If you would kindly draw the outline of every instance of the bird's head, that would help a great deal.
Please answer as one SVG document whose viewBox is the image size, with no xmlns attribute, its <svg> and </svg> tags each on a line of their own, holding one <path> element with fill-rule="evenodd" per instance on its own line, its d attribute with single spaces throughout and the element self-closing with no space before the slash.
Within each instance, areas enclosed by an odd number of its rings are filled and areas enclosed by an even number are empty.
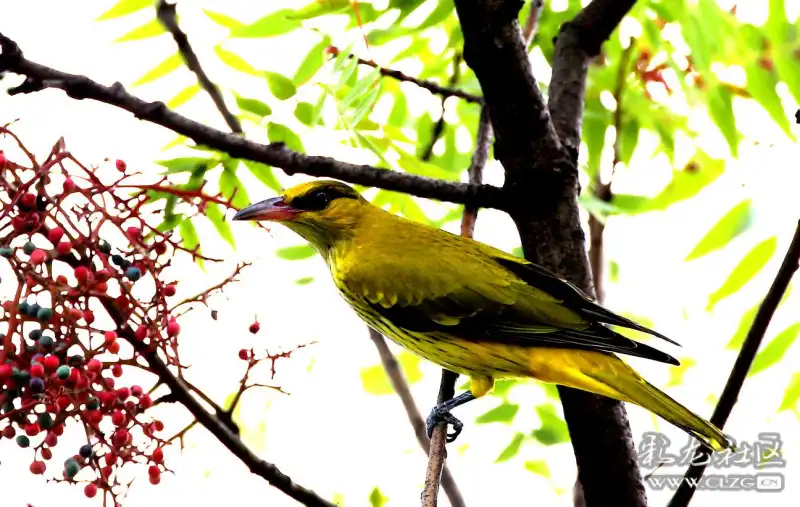
<svg viewBox="0 0 800 507">
<path fill-rule="evenodd" d="M 332 180 L 316 180 L 288 188 L 281 196 L 265 200 L 251 205 L 241 210 L 234 216 L 232 220 L 250 220 L 279 222 L 291 229 L 311 243 L 322 252 L 327 251 L 338 242 L 351 236 L 363 215 L 370 205 L 355 189 L 343 183 Z"/>
</svg>

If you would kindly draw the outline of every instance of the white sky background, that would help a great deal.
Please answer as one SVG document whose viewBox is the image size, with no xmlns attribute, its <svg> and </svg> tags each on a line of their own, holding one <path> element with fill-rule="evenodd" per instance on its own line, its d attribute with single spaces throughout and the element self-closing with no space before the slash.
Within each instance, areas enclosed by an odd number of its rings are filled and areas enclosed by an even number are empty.
<svg viewBox="0 0 800 507">
<path fill-rule="evenodd" d="M 202 308 L 181 319 L 184 360 L 193 365 L 189 378 L 220 402 L 233 390 L 244 368 L 235 351 L 250 344 L 275 350 L 314 340 L 320 342 L 290 361 L 280 362 L 278 381 L 291 395 L 249 392 L 242 404 L 246 441 L 253 450 L 299 482 L 329 499 L 341 495 L 348 506 L 368 505 L 368 493 L 377 485 L 393 506 L 417 504 L 426 461 L 396 396 L 372 396 L 363 391 L 359 371 L 378 362 L 365 328 L 335 292 L 320 258 L 291 263 L 274 257 L 276 248 L 301 244 L 300 238 L 277 226 L 268 234 L 244 224 L 233 224 L 239 248 L 234 252 L 209 229 L 200 231 L 206 253 L 227 259 L 222 265 L 209 265 L 205 274 L 189 262 L 177 265 L 181 294 L 192 294 L 226 276 L 240 259 L 256 263 L 213 304 L 220 317 L 215 323 Z M 681 384 L 666 391 L 699 414 L 711 415 L 715 393 L 720 393 L 736 354 L 722 349 L 738 325 L 739 317 L 766 291 L 790 239 L 800 211 L 797 149 L 756 105 L 737 102 L 737 121 L 750 140 L 742 142 L 740 160 L 729 161 L 725 176 L 700 197 L 661 213 L 611 220 L 606 233 L 607 256 L 622 265 L 619 284 L 607 284 L 607 306 L 654 320 L 659 330 L 683 343 L 682 349 L 665 345 L 663 350 L 698 361 Z M 547 448 L 527 442 L 514 460 L 493 464 L 516 430 L 527 431 L 538 426 L 535 408 L 545 397 L 534 381 L 513 389 L 508 398 L 522 407 L 512 426 L 474 424 L 474 418 L 500 402 L 495 397 L 477 401 L 455 411 L 467 427 L 450 453 L 449 464 L 469 506 L 522 505 L 570 506 L 575 469 L 569 444 Z M 146 13 L 102 24 L 92 21 L 112 4 L 107 1 L 58 2 L 53 0 L 29 0 L 0 6 L 0 31 L 18 42 L 29 59 L 104 82 L 129 84 L 175 50 L 171 37 L 119 44 L 112 40 L 147 19 Z M 166 157 L 159 151 L 173 135 L 104 104 L 73 101 L 60 92 L 49 91 L 28 96 L 0 97 L 1 122 L 22 118 L 13 130 L 37 153 L 45 154 L 59 136 L 65 136 L 68 148 L 83 162 L 100 164 L 105 157 L 125 159 L 130 166 L 154 175 L 161 169 L 152 162 Z M 147 485 L 144 468 L 125 502 L 130 507 L 187 503 L 289 506 L 297 504 L 249 472 L 202 429 L 190 433 L 185 453 L 167 452 L 167 463 L 178 474 L 165 476 L 158 487 Z M 757 500 L 785 506 L 800 489 L 797 483 L 800 441 L 796 414 L 790 411 L 775 414 L 800 354 L 793 346 L 781 364 L 748 380 L 725 432 L 751 442 L 759 431 L 780 431 L 786 443 L 787 487 L 783 494 L 697 493 L 693 505 L 747 505 Z M 250 20 L 264 14 L 251 1 L 183 1 L 180 20 L 212 79 L 251 97 L 262 97 L 266 88 L 221 65 L 210 50 L 225 34 L 200 13 L 201 6 Z M 5 441 L 0 447 L 0 485 L 7 506 L 88 505 L 81 488 L 49 484 L 27 472 L 31 453 Z M 751 195 L 757 208 L 756 225 L 724 250 L 688 264 L 681 261 L 707 229 L 734 204 Z M 755 243 L 775 233 L 779 238 L 778 254 L 756 280 L 706 314 L 706 297 Z M 300 35 L 267 40 L 232 41 L 225 46 L 239 52 L 257 67 L 291 74 L 309 47 Z M 619 192 L 654 193 L 669 179 L 669 167 L 662 161 L 649 161 L 645 139 L 629 170 L 621 170 L 614 186 Z M 476 238 L 507 250 L 519 244 L 512 222 L 500 212 L 485 211 L 478 220 Z M 188 70 L 183 69 L 156 83 L 131 91 L 148 100 L 168 99 L 194 81 Z M 683 446 L 684 434 L 635 406 L 628 406 L 635 436 L 658 428 Z M 426 414 L 435 398 L 439 368 L 422 362 L 425 378 L 412 387 L 421 411 Z M 206 96 L 200 95 L 181 108 L 181 113 L 222 129 L 226 128 Z M 366 161 L 347 151 L 324 130 L 314 141 L 304 137 L 307 151 Z M 654 384 L 664 388 L 669 380 L 670 366 L 630 360 Z M 796 321 L 799 296 L 792 296 L 776 317 L 768 338 Z M 546 459 L 552 473 L 551 482 L 524 469 L 524 461 Z M 712 154 L 726 155 L 718 133 L 711 127 L 705 142 Z M 177 409 L 163 412 L 168 428 L 179 428 L 187 416 Z M 762 1 L 740 2 L 739 13 L 760 15 Z M 438 100 L 421 91 L 415 104 L 436 109 Z M 271 195 L 255 182 L 247 188 L 254 201 Z M 253 339 L 246 330 L 257 312 L 263 330 Z M 653 505 L 665 504 L 670 493 L 647 492 Z M 501 183 L 501 171 L 493 166 L 487 173 L 488 183 Z M 534 57 L 536 76 L 547 77 L 549 71 Z M 313 275 L 313 285 L 299 287 L 294 280 Z M 786 100 L 787 115 L 792 116 L 796 105 Z M 62 463 L 57 452 L 48 473 Z M 279 177 L 287 185 L 306 179 Z M 72 453 L 66 441 L 57 449 Z M 449 505 L 443 493 L 439 505 Z M 342 48 L 350 41 L 333 41 Z M 369 55 L 380 62 L 379 51 Z M 264 140 L 256 131 L 247 135 Z"/>
</svg>

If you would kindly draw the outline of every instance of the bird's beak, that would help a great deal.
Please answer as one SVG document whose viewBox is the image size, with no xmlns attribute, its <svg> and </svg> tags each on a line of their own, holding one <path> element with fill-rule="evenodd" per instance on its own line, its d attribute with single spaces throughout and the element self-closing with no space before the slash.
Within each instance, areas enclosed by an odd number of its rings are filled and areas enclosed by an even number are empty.
<svg viewBox="0 0 800 507">
<path fill-rule="evenodd" d="M 247 220 L 270 221 L 292 221 L 297 215 L 299 211 L 286 204 L 282 197 L 275 197 L 257 203 L 244 208 L 234 215 L 233 220 Z"/>
</svg>

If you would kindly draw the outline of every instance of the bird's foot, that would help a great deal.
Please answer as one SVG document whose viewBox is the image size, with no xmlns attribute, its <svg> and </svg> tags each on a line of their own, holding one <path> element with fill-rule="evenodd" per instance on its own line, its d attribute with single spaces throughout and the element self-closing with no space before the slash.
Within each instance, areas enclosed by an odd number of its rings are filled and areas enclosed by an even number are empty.
<svg viewBox="0 0 800 507">
<path fill-rule="evenodd" d="M 429 438 L 431 437 L 434 429 L 438 424 L 442 423 L 453 426 L 453 432 L 446 435 L 446 442 L 449 443 L 453 442 L 461 432 L 463 428 L 463 423 L 449 412 L 448 409 L 437 406 L 433 408 L 426 421 L 427 425 L 427 433 Z"/>
</svg>

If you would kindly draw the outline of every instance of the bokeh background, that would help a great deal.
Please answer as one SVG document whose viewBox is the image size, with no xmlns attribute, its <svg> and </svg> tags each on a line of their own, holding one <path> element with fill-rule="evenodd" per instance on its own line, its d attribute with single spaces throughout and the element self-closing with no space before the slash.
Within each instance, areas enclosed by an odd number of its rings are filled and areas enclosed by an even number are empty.
<svg viewBox="0 0 800 507">
<path fill-rule="evenodd" d="M 629 359 L 649 380 L 698 413 L 709 416 L 726 381 L 753 310 L 768 289 L 800 216 L 798 154 L 794 121 L 800 72 L 796 56 L 799 1 L 658 2 L 642 0 L 633 17 L 626 19 L 607 46 L 606 67 L 593 68 L 587 124 L 596 125 L 581 152 L 585 188 L 598 171 L 606 178 L 613 164 L 614 128 L 606 126 L 617 101 L 607 89 L 630 38 L 671 64 L 690 52 L 730 93 L 714 99 L 696 83 L 682 86 L 672 66 L 663 71 L 672 93 L 657 83 L 645 87 L 632 74 L 622 105 L 626 122 L 641 126 L 613 177 L 614 194 L 648 196 L 598 203 L 587 191 L 582 202 L 605 219 L 606 306 L 653 326 L 684 345 L 656 344 L 683 360 L 680 368 Z M 298 482 L 345 506 L 417 504 L 426 462 L 400 402 L 386 380 L 366 329 L 335 292 L 323 262 L 293 234 L 277 226 L 265 231 L 238 222 L 231 225 L 236 247 L 223 240 L 209 220 L 193 220 L 204 252 L 226 260 L 199 266 L 186 257 L 174 263 L 181 294 L 192 294 L 226 277 L 241 260 L 254 262 L 225 292 L 181 318 L 183 358 L 193 366 L 186 376 L 221 404 L 235 391 L 244 366 L 236 351 L 251 346 L 277 351 L 315 342 L 279 364 L 276 378 L 261 377 L 289 392 L 248 391 L 237 413 L 246 444 Z M 293 114 L 298 102 L 316 103 L 324 85 L 334 90 L 340 72 L 327 63 L 291 97 L 280 101 L 263 77 L 236 70 L 233 53 L 254 68 L 292 77 L 309 52 L 329 34 L 330 43 L 410 74 L 445 82 L 451 69 L 454 14 L 428 30 L 372 33 L 393 26 L 390 18 L 359 27 L 348 8 L 306 21 L 303 27 L 275 37 L 234 38 L 218 12 L 247 25 L 281 8 L 303 9 L 293 1 L 187 0 L 179 4 L 180 21 L 211 78 L 221 85 L 229 102 L 235 104 L 233 93 L 266 102 L 273 111 L 267 119 L 248 116 L 245 133 L 254 140 L 268 141 L 270 121 L 296 132 L 306 152 L 373 164 L 379 160 L 370 148 L 352 144 L 357 128 L 337 128 L 337 107 L 327 102 L 323 126 L 307 127 Z M 173 38 L 158 31 L 152 8 L 98 21 L 115 3 L 105 0 L 70 2 L 30 0 L 0 4 L 0 31 L 18 42 L 29 59 L 109 84 L 119 81 L 144 99 L 170 101 L 183 114 L 223 130 L 227 128 L 207 96 L 193 89 L 195 77 L 181 64 L 157 79 L 133 86 L 175 51 Z M 448 464 L 469 506 L 571 505 L 576 470 L 559 403 L 550 390 L 533 381 L 504 384 L 496 394 L 456 410 L 467 429 L 449 449 Z M 114 171 L 104 158 L 118 158 L 155 179 L 165 168 L 155 162 L 200 154 L 174 143 L 175 134 L 103 104 L 69 99 L 59 91 L 12 97 L 0 93 L 0 122 L 19 120 L 12 129 L 35 151 L 44 155 L 60 136 L 80 160 Z M 800 489 L 800 426 L 797 421 L 800 297 L 792 291 L 779 309 L 757 360 L 758 371 L 749 377 L 725 430 L 739 440 L 756 441 L 759 432 L 780 432 L 784 443 L 784 492 L 698 492 L 693 505 L 790 505 Z M 250 473 L 202 428 L 189 431 L 182 452 L 175 446 L 166 456 L 174 472 L 152 487 L 144 477 L 134 481 L 124 504 L 130 507 L 179 503 L 289 506 L 295 503 Z M 48 483 L 28 472 L 29 452 L 0 441 L 0 480 L 4 506 L 92 505 L 80 488 Z M 451 99 L 444 108 L 449 130 L 430 165 L 401 168 L 464 181 L 478 110 Z M 441 99 L 413 85 L 382 80 L 381 96 L 369 111 L 374 122 L 385 124 L 397 95 L 406 98 L 405 131 L 419 146 L 441 113 Z M 535 75 L 545 86 L 549 79 L 548 44 L 558 25 L 581 2 L 547 1 L 540 32 L 530 53 Z M 379 195 L 397 212 L 458 232 L 458 206 L 394 196 Z M 403 366 L 419 408 L 425 414 L 435 400 L 440 369 L 392 346 Z M 520 245 L 516 230 L 505 213 L 481 210 L 474 237 L 511 252 Z M 657 430 L 672 438 L 675 453 L 688 442 L 683 433 L 637 407 L 627 407 L 635 437 Z M 276 194 L 243 166 L 235 174 L 252 202 Z M 651 13 L 684 9 L 683 17 L 654 32 Z M 766 84 L 750 73 L 757 58 L 776 60 Z M 161 409 L 169 427 L 178 428 L 190 420 L 182 410 L 168 406 Z M 404 22 L 414 27 L 440 4 L 430 0 Z M 485 173 L 486 183 L 502 184 L 502 169 L 492 160 Z M 277 185 L 288 186 L 308 178 L 274 170 Z M 752 31 L 783 40 L 766 48 L 754 46 Z M 697 184 L 683 169 L 693 161 L 710 183 Z M 652 506 L 666 503 L 672 492 L 647 489 Z M 464 69 L 463 88 L 479 93 L 474 77 Z M 721 26 L 712 14 L 726 13 L 736 4 L 735 14 Z M 246 330 L 256 316 L 262 328 L 256 336 Z M 660 469 L 662 473 L 682 474 L 677 467 Z M 387 1 L 368 4 L 381 12 Z M 392 61 L 408 47 L 408 58 Z M 375 38 L 367 49 L 363 33 Z M 208 174 L 212 189 L 220 176 Z"/>
</svg>

